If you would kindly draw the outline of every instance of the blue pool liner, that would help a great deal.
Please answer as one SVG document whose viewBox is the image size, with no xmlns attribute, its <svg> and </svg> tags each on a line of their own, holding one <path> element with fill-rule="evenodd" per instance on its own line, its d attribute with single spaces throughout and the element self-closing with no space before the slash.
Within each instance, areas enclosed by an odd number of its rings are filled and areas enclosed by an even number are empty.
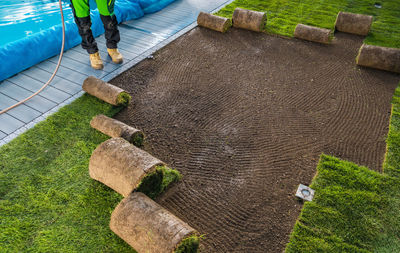
<svg viewBox="0 0 400 253">
<path fill-rule="evenodd" d="M 168 5 L 172 3 L 175 0 L 139 0 L 140 5 L 143 10 L 144 13 L 147 14 L 153 13 L 158 11 L 164 8 Z"/>
<path fill-rule="evenodd" d="M 19 40 L 12 42 L 0 47 L 0 81 L 4 80 L 26 69 L 60 53 L 62 42 L 62 25 L 60 24 L 40 32 L 31 35 Z M 140 18 L 146 13 L 157 12 L 175 0 L 117 0 L 115 6 L 115 14 L 119 23 L 126 21 Z M 65 20 L 65 34 L 66 32 L 65 51 L 81 43 L 81 38 L 79 35 L 77 27 L 73 20 Z M 94 36 L 96 37 L 104 33 L 104 28 L 98 10 L 95 9 L 91 11 L 92 31 Z"/>
</svg>

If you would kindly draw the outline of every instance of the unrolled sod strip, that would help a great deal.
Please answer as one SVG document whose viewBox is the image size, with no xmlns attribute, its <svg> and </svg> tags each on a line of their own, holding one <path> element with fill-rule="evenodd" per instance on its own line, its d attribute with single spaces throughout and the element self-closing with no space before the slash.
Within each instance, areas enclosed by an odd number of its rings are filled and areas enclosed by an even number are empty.
<svg viewBox="0 0 400 253">
<path fill-rule="evenodd" d="M 85 79 L 82 87 L 84 91 L 106 102 L 116 106 L 122 105 L 124 106 L 128 105 L 131 100 L 131 96 L 127 92 L 120 88 L 105 82 L 92 76 Z"/>
<path fill-rule="evenodd" d="M 164 165 L 164 163 L 146 152 L 132 145 L 127 141 L 122 138 L 112 138 L 99 145 L 92 154 L 89 164 L 89 173 L 92 178 L 103 183 L 104 184 L 113 189 L 125 197 L 129 195 L 140 183 L 143 178 L 148 174 L 154 172 L 157 165 Z"/>
<path fill-rule="evenodd" d="M 345 12 L 339 12 L 336 19 L 335 26 L 336 30 L 343 32 L 366 36 L 369 32 L 373 21 L 373 17 L 368 15 L 357 14 Z"/>
<path fill-rule="evenodd" d="M 184 239 L 196 233 L 194 229 L 162 207 L 142 193 L 138 192 L 134 192 L 124 199 L 123 199 L 113 212 L 111 216 L 110 226 L 111 230 L 124 240 L 138 252 L 161 253 L 172 253 Z"/>
<path fill-rule="evenodd" d="M 331 30 L 306 25 L 302 24 L 298 24 L 295 29 L 294 36 L 295 37 L 297 38 L 306 40 L 325 44 L 329 44 L 330 40 Z"/>
<path fill-rule="evenodd" d="M 115 119 L 110 118 L 101 114 L 96 116 L 91 120 L 90 125 L 94 128 L 103 133 L 111 137 L 121 137 L 126 140 L 140 147 L 143 141 L 144 137 L 143 132 L 137 129 L 127 125 Z"/>
<path fill-rule="evenodd" d="M 250 30 L 258 32 L 262 32 L 264 28 L 267 18 L 266 13 L 262 12 L 255 11 L 238 8 L 236 8 L 233 14 L 232 20 L 233 24 L 234 27 L 239 28 Z"/>
<path fill-rule="evenodd" d="M 393 72 L 400 73 L 400 49 L 375 46 L 363 44 L 360 49 L 358 55 L 356 59 L 356 63 L 361 66 L 379 69 Z"/>
<path fill-rule="evenodd" d="M 213 15 L 208 13 L 202 12 L 198 15 L 197 21 L 198 25 L 207 28 L 220 32 L 224 33 L 225 32 L 232 26 L 232 24 L 231 20 L 226 18 Z"/>
</svg>

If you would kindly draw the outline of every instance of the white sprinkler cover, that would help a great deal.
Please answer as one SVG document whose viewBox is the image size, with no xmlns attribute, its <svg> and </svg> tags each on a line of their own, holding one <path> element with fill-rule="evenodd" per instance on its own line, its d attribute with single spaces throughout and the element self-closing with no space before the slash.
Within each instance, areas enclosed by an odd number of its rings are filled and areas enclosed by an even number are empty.
<svg viewBox="0 0 400 253">
<path fill-rule="evenodd" d="M 315 190 L 314 190 L 309 187 L 302 184 L 300 184 L 297 190 L 296 195 L 298 197 L 304 200 L 311 201 L 313 201 L 312 200 L 314 196 Z"/>
</svg>

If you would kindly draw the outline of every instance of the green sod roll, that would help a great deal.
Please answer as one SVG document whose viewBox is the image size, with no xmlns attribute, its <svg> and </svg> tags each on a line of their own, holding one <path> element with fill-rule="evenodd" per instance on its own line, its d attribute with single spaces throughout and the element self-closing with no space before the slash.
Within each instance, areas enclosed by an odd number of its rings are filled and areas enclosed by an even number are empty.
<svg viewBox="0 0 400 253">
<path fill-rule="evenodd" d="M 191 227 L 183 221 L 159 205 L 144 194 L 139 192 L 134 192 L 120 202 L 111 215 L 110 227 L 112 231 L 134 248 L 137 252 L 160 253 L 170 253 L 178 250 L 178 252 L 197 252 L 198 242 L 195 235 L 198 233 Z M 187 250 L 181 251 L 182 246 Z"/>
<path fill-rule="evenodd" d="M 85 79 L 82 87 L 84 91 L 110 104 L 117 106 L 127 106 L 131 100 L 131 96 L 121 88 L 115 86 L 105 82 L 92 76 Z"/>
<path fill-rule="evenodd" d="M 295 29 L 294 36 L 294 37 L 305 40 L 321 43 L 325 44 L 329 44 L 330 40 L 331 30 L 306 25 L 302 24 L 298 24 Z"/>
<path fill-rule="evenodd" d="M 363 44 L 360 49 L 356 61 L 357 65 L 383 70 L 400 73 L 400 49 L 375 46 Z"/>
<path fill-rule="evenodd" d="M 117 120 L 108 117 L 101 114 L 96 116 L 91 120 L 90 125 L 94 128 L 103 133 L 111 137 L 121 137 L 124 139 L 137 146 L 142 146 L 144 138 L 143 132 L 137 129 L 127 125 Z"/>
<path fill-rule="evenodd" d="M 257 32 L 262 32 L 264 28 L 267 18 L 266 13 L 262 12 L 255 11 L 238 8 L 237 7 L 234 11 L 232 19 L 234 28 L 240 28 L 249 30 Z"/>
<path fill-rule="evenodd" d="M 232 24 L 231 20 L 226 18 L 213 15 L 208 13 L 202 12 L 200 12 L 199 16 L 198 14 L 197 22 L 199 26 L 214 30 L 220 32 L 224 33 L 225 32 L 232 26 Z"/>
<path fill-rule="evenodd" d="M 127 141 L 122 138 L 112 138 L 99 145 L 93 152 L 89 162 L 89 171 L 90 177 L 104 184 L 113 189 L 125 197 L 129 195 L 133 190 L 137 188 L 145 176 L 155 171 L 157 166 L 164 165 L 164 163 L 146 152 L 132 145 Z"/>
<path fill-rule="evenodd" d="M 353 34 L 365 36 L 368 35 L 371 26 L 373 21 L 373 17 L 371 16 L 359 14 L 350 13 L 346 12 L 339 12 L 335 23 L 335 29 L 339 31 Z"/>
</svg>

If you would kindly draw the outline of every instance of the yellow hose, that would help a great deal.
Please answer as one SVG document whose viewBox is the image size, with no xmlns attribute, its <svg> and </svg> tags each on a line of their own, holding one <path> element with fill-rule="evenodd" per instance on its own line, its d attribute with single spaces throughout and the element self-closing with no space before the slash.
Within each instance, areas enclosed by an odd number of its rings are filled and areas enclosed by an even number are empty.
<svg viewBox="0 0 400 253">
<path fill-rule="evenodd" d="M 61 0 L 59 0 L 59 5 L 61 14 L 62 26 L 62 45 L 60 54 L 58 62 L 56 67 L 55 70 L 50 78 L 38 91 L 21 101 L 1 111 L 0 110 L 0 114 L 2 114 L 24 103 L 40 93 L 44 89 L 49 85 L 54 78 L 58 70 L 61 63 L 62 58 L 64 50 L 65 40 L 65 28 L 63 11 L 62 4 Z"/>
</svg>

